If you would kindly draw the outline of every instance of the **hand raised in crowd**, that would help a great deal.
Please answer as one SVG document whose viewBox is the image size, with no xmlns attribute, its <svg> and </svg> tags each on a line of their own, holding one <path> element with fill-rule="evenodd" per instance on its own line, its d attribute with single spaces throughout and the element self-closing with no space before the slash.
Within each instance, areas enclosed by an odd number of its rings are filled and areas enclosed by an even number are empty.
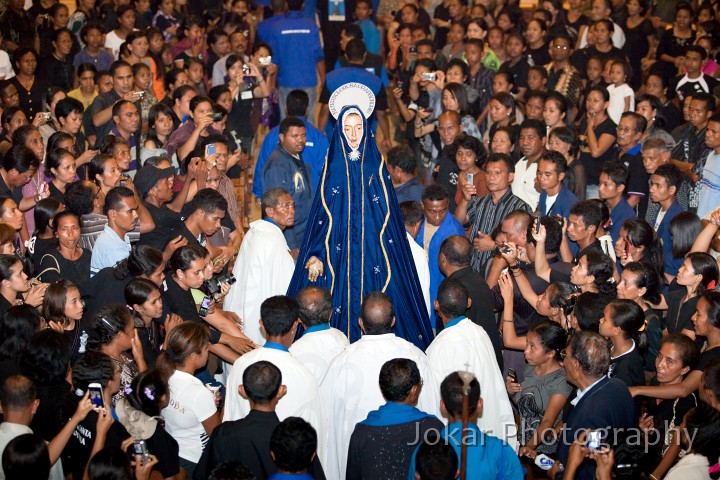
<svg viewBox="0 0 720 480">
<path fill-rule="evenodd" d="M 506 378 L 506 388 L 509 394 L 512 395 L 516 393 L 518 393 L 522 391 L 522 385 L 514 380 L 512 377 L 508 376 Z"/>
<path fill-rule="evenodd" d="M 46 289 L 48 288 L 49 284 L 45 283 L 40 284 L 31 286 L 29 290 L 24 294 L 24 303 L 32 306 L 37 308 L 42 305 Z"/>
<path fill-rule="evenodd" d="M 249 352 L 259 347 L 253 341 L 248 338 L 244 336 L 241 337 L 237 336 L 226 335 L 227 338 L 223 337 L 223 343 L 233 350 L 240 354 L 244 354 Z"/>
<path fill-rule="evenodd" d="M 465 175 L 458 175 L 458 184 L 463 194 L 463 196 L 466 201 L 470 201 L 473 197 L 477 195 L 477 188 L 474 183 L 468 182 Z"/>
<path fill-rule="evenodd" d="M 209 113 L 204 116 L 200 117 L 200 118 L 195 120 L 196 126 L 196 130 L 202 131 L 203 130 L 210 126 L 214 123 L 214 121 L 211 117 L 212 113 Z"/>
<path fill-rule="evenodd" d="M 135 480 L 149 480 L 154 466 L 158 463 L 158 459 L 154 454 L 149 454 L 146 462 L 142 462 L 142 455 L 134 455 L 135 461 L 134 459 Z"/>
<path fill-rule="evenodd" d="M 511 278 L 509 272 L 504 272 L 499 275 L 498 282 L 500 292 L 504 302 L 513 302 L 514 296 L 514 286 Z"/>
<path fill-rule="evenodd" d="M 174 313 L 171 313 L 166 316 L 164 324 L 165 334 L 166 338 L 173 329 L 184 321 L 180 316 Z"/>
<path fill-rule="evenodd" d="M 77 157 L 76 162 L 76 166 L 78 166 L 86 164 L 90 162 L 100 151 L 98 150 L 86 150 L 86 151 L 81 154 L 81 155 Z"/>
<path fill-rule="evenodd" d="M 163 256 L 167 261 L 177 249 L 187 245 L 188 243 L 187 239 L 181 235 L 178 236 L 168 242 L 163 251 Z"/>
<path fill-rule="evenodd" d="M 122 99 L 130 102 L 134 103 L 142 99 L 142 92 L 132 91 L 130 91 L 122 96 Z"/>
<path fill-rule="evenodd" d="M 71 421 L 78 424 L 84 420 L 87 416 L 94 408 L 92 403 L 89 398 L 89 390 L 87 390 L 78 404 L 76 409 L 74 413 L 71 418 Z"/>
<path fill-rule="evenodd" d="M 48 123 L 48 118 L 47 120 L 46 112 L 37 112 L 34 117 L 32 123 L 32 125 L 38 128 L 43 125 L 47 123 Z"/>
</svg>

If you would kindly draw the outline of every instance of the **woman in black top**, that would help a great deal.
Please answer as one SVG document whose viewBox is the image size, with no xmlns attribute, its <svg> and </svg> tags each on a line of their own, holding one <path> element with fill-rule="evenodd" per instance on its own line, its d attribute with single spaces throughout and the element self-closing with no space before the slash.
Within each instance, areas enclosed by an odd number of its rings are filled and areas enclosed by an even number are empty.
<svg viewBox="0 0 720 480">
<path fill-rule="evenodd" d="M 74 182 L 76 178 L 76 162 L 73 153 L 63 148 L 58 148 L 49 152 L 46 158 L 46 173 L 53 178 L 49 184 L 50 196 L 65 204 L 64 195 L 67 185 Z"/>
<path fill-rule="evenodd" d="M 673 291 L 666 295 L 666 300 L 668 307 L 665 323 L 664 334 L 671 333 L 683 333 L 692 339 L 696 339 L 696 332 L 691 318 L 695 312 L 699 297 L 707 290 L 713 290 L 717 284 L 719 275 L 717 263 L 711 255 L 703 252 L 695 252 L 687 255 L 686 259 L 678 271 L 676 279 L 678 284 L 685 287 L 684 289 Z"/>
<path fill-rule="evenodd" d="M 612 346 L 611 351 L 611 363 L 609 375 L 620 379 L 629 386 L 638 385 L 644 385 L 643 361 L 640 349 L 646 344 L 646 338 L 642 341 L 638 340 L 640 330 L 644 325 L 644 314 L 639 305 L 631 300 L 618 299 L 611 302 L 604 308 L 604 314 L 599 323 L 599 333 L 610 340 Z"/>
<path fill-rule="evenodd" d="M 42 99 L 49 85 L 36 75 L 36 71 L 38 64 L 38 56 L 33 50 L 25 48 L 20 48 L 15 51 L 13 56 L 15 70 L 17 75 L 10 80 L 17 88 L 19 99 L 19 105 L 26 114 L 29 120 L 35 118 L 36 114 L 42 112 Z"/>
<path fill-rule="evenodd" d="M 84 306 L 78 289 L 71 281 L 64 279 L 60 279 L 50 283 L 45 293 L 42 308 L 42 316 L 51 328 L 63 334 L 69 346 L 73 362 L 87 350 L 88 326 L 83 319 Z"/>
<path fill-rule="evenodd" d="M 677 446 L 672 447 L 677 443 L 670 432 L 681 424 L 686 413 L 698 403 L 697 395 L 693 392 L 689 396 L 672 399 L 646 398 L 646 413 L 641 416 L 639 425 L 642 430 L 647 431 L 654 428 L 661 442 L 648 442 L 645 459 L 646 473 L 652 474 L 656 478 L 661 478 L 664 472 L 658 471 L 662 457 L 668 452 L 670 456 L 676 456 L 678 452 L 669 452 L 671 449 L 678 450 Z M 664 338 L 654 361 L 657 374 L 650 382 L 650 386 L 678 385 L 692 369 L 697 361 L 699 354 L 697 347 L 693 341 L 681 334 L 671 334 Z"/>
<path fill-rule="evenodd" d="M 35 207 L 33 212 L 35 223 L 35 229 L 27 246 L 27 253 L 33 264 L 33 270 L 36 276 L 40 276 L 39 265 L 42 258 L 57 247 L 57 240 L 53 234 L 52 222 L 53 218 L 60 210 L 62 206 L 61 202 L 57 199 L 48 197 L 39 201 Z"/>
<path fill-rule="evenodd" d="M 232 107 L 229 112 L 227 124 L 228 130 L 234 130 L 246 148 L 250 148 L 254 134 L 250 119 L 256 99 L 264 98 L 270 96 L 270 89 L 261 71 L 258 61 L 244 62 L 243 57 L 234 54 L 229 56 L 225 62 L 228 74 L 228 85 L 232 98 Z"/>
<path fill-rule="evenodd" d="M 657 312 L 652 306 L 660 303 L 661 297 L 660 277 L 653 266 L 643 262 L 632 262 L 627 264 L 622 272 L 620 281 L 617 288 L 618 298 L 636 302 L 644 312 L 644 324 L 640 329 L 647 337 L 647 351 L 645 355 L 644 366 L 646 373 L 646 378 L 650 378 L 655 370 L 655 358 L 658 354 L 660 342 L 662 338 L 662 320 Z"/>
<path fill-rule="evenodd" d="M 116 406 L 116 412 L 119 420 L 135 440 L 144 440 L 150 454 L 157 456 L 158 462 L 154 469 L 160 472 L 163 478 L 173 478 L 180 473 L 179 456 L 179 449 L 177 441 L 165 430 L 161 412 L 169 403 L 169 390 L 167 382 L 163 377 L 159 370 L 151 369 L 138 375 L 129 387 L 124 399 L 120 400 Z"/>
<path fill-rule="evenodd" d="M 612 148 L 616 139 L 616 125 L 609 117 L 606 110 L 609 102 L 609 93 L 607 88 L 598 86 L 591 89 L 586 98 L 586 117 L 581 120 L 578 138 L 580 154 L 579 159 L 585 168 L 586 180 L 586 198 L 598 198 L 599 173 L 603 165 L 614 157 L 614 152 Z"/>
<path fill-rule="evenodd" d="M 79 246 L 81 232 L 80 221 L 77 215 L 69 211 L 65 211 L 56 215 L 52 225 L 56 247 L 48 251 L 46 255 L 37 258 L 38 264 L 37 270 L 39 274 L 39 279 L 46 283 L 55 281 L 61 278 L 71 281 L 79 290 L 82 296 L 87 296 L 90 279 L 90 269 L 91 253 Z"/>
<path fill-rule="evenodd" d="M 720 359 L 720 292 L 712 291 L 705 291 L 698 300 L 696 310 L 692 320 L 697 335 L 706 337 L 707 345 L 693 369 L 680 383 L 660 386 L 634 386 L 628 388 L 633 396 L 641 395 L 661 399 L 672 399 L 686 397 L 699 389 L 703 370 L 714 360 Z"/>
<path fill-rule="evenodd" d="M 31 287 L 28 281 L 28 277 L 23 270 L 23 265 L 21 260 L 15 255 L 0 255 L 0 314 L 4 312 L 14 305 L 25 303 L 37 308 L 41 305 L 44 293 L 47 286 L 46 284 L 35 285 Z"/>
<path fill-rule="evenodd" d="M 6 378 L 13 375 L 21 374 L 20 359 L 27 347 L 32 336 L 41 329 L 41 319 L 39 314 L 36 309 L 28 305 L 18 305 L 11 308 L 4 313 L 0 321 L 0 383 Z"/>
<path fill-rule="evenodd" d="M 159 287 L 151 281 L 143 278 L 136 278 L 126 285 L 124 292 L 127 306 L 132 310 L 136 329 L 141 343 L 145 361 L 149 367 L 153 367 L 161 349 L 163 340 L 161 336 L 160 325 L 164 325 L 166 336 L 170 325 L 167 321 L 169 316 L 163 315 L 163 302 Z"/>
</svg>

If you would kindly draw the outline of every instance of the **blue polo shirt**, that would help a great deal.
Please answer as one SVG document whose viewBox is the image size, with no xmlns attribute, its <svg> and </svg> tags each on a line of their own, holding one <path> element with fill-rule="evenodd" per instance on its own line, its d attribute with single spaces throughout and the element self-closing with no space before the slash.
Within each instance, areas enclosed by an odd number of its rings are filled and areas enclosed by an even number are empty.
<svg viewBox="0 0 720 480">
<path fill-rule="evenodd" d="M 302 88 L 315 87 L 317 83 L 316 64 L 324 59 L 324 54 L 320 39 L 320 32 L 313 19 L 305 17 L 303 11 L 291 11 L 270 25 L 268 39 L 273 51 L 273 61 L 278 67 L 278 86 L 284 88 Z"/>
<path fill-rule="evenodd" d="M 306 128 L 307 136 L 306 146 L 302 153 L 303 160 L 310 168 L 311 181 L 313 185 L 313 191 L 317 191 L 321 174 L 324 166 L 329 146 L 327 138 L 315 127 L 304 118 L 301 118 L 305 124 Z M 262 172 L 268 157 L 275 149 L 279 142 L 279 125 L 270 130 L 264 139 L 261 146 L 255 169 L 252 191 L 254 195 L 259 199 L 262 195 Z"/>
</svg>

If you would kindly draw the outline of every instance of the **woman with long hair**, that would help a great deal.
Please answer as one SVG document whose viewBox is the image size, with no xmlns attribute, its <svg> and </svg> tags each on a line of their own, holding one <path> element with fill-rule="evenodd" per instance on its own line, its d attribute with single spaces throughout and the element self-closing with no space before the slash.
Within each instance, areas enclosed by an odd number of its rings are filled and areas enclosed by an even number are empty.
<svg viewBox="0 0 720 480">
<path fill-rule="evenodd" d="M 207 363 L 210 340 L 209 332 L 206 326 L 195 322 L 183 322 L 171 331 L 165 342 L 166 347 L 157 360 L 158 368 L 168 380 L 170 394 L 169 403 L 174 406 L 162 409 L 162 414 L 165 419 L 167 431 L 178 441 L 180 464 L 190 476 L 195 468 L 204 448 L 204 439 L 211 435 L 221 421 L 213 395 L 200 380 L 193 375 L 195 371 L 205 367 Z"/>
<path fill-rule="evenodd" d="M 174 315 L 168 315 L 163 322 L 163 303 L 159 286 L 147 279 L 141 278 L 132 279 L 126 286 L 124 292 L 127 306 L 132 312 L 136 330 L 141 343 L 146 364 L 150 367 L 154 366 L 162 346 L 162 338 L 159 323 L 164 325 L 165 336 L 178 323 L 169 319 Z"/>
<path fill-rule="evenodd" d="M 100 187 L 103 194 L 105 195 L 113 188 L 118 186 L 122 173 L 122 169 L 120 169 L 117 161 L 112 155 L 103 153 L 95 155 L 89 164 L 88 169 L 88 176 L 90 180 Z"/>
<path fill-rule="evenodd" d="M 578 148 L 577 137 L 573 129 L 563 125 L 563 127 L 557 127 L 551 130 L 548 137 L 547 148 L 562 154 L 566 159 L 567 163 L 567 167 L 563 181 L 564 186 L 574 193 L 580 202 L 585 199 L 585 186 L 586 182 L 585 173 L 585 168 L 581 162 L 577 159 L 577 150 Z"/>
<path fill-rule="evenodd" d="M 719 274 L 717 262 L 711 255 L 703 252 L 695 252 L 687 255 L 686 259 L 678 271 L 676 279 L 678 285 L 685 288 L 672 291 L 665 296 L 668 308 L 666 316 L 664 334 L 671 333 L 682 333 L 695 340 L 696 335 L 691 320 L 700 297 L 704 292 L 714 290 L 717 286 Z"/>
<path fill-rule="evenodd" d="M 7 311 L 11 306 L 23 303 L 28 304 L 34 307 L 38 307 L 42 304 L 44 293 L 48 284 L 30 285 L 27 274 L 23 270 L 23 264 L 20 258 L 15 255 L 0 255 L 0 313 Z"/>
<path fill-rule="evenodd" d="M 13 145 L 12 140 L 13 133 L 19 128 L 29 123 L 23 110 L 18 106 L 11 106 L 4 109 L 0 118 L 0 123 L 2 126 L 2 130 L 0 133 L 0 154 L 4 155 L 10 148 Z"/>
<path fill-rule="evenodd" d="M 33 270 L 37 276 L 40 271 L 38 268 L 42 257 L 57 247 L 57 241 L 53 234 L 53 220 L 56 214 L 63 209 L 62 203 L 53 198 L 46 198 L 39 201 L 34 209 L 35 229 L 27 246 L 27 251 L 28 257 L 32 260 Z"/>
<path fill-rule="evenodd" d="M 88 333 L 88 324 L 83 321 L 84 303 L 81 298 L 78 288 L 70 281 L 63 279 L 50 283 L 46 291 L 41 310 L 42 315 L 47 325 L 65 336 L 70 346 L 73 361 L 86 351 Z"/>
<path fill-rule="evenodd" d="M 527 334 L 527 344 L 524 350 L 524 355 L 528 365 L 525 370 L 524 378 L 521 384 L 509 375 L 506 380 L 506 389 L 520 412 L 521 428 L 517 429 L 521 446 L 518 454 L 534 459 L 538 453 L 553 454 L 557 447 L 557 442 L 547 443 L 546 434 L 552 430 L 560 420 L 561 413 L 571 389 L 566 380 L 566 375 L 561 363 L 560 352 L 565 348 L 567 341 L 567 334 L 558 324 L 546 321 L 532 325 Z"/>
<path fill-rule="evenodd" d="M 610 100 L 608 90 L 604 87 L 593 87 L 588 94 L 585 102 L 587 114 L 581 120 L 579 128 L 579 136 L 580 152 L 579 161 L 585 166 L 586 180 L 586 199 L 599 198 L 599 178 L 601 167 L 615 155 L 611 147 L 615 144 L 616 136 L 616 125 L 608 115 L 607 110 Z"/>
<path fill-rule="evenodd" d="M 121 398 L 125 397 L 125 389 L 139 373 L 147 369 L 142 350 L 142 345 L 136 332 L 133 318 L 131 313 L 124 305 L 116 304 L 112 304 L 101 307 L 94 315 L 89 328 L 88 349 L 98 350 L 109 355 L 121 372 L 120 390 L 113 397 L 113 406 Z"/>
<path fill-rule="evenodd" d="M 617 289 L 618 298 L 636 302 L 644 312 L 644 324 L 641 330 L 647 334 L 647 351 L 645 355 L 645 365 L 646 379 L 650 378 L 655 370 L 655 359 L 657 355 L 662 334 L 662 319 L 654 306 L 661 303 L 661 283 L 655 267 L 644 262 L 631 262 L 626 265 L 621 274 Z"/>
</svg>

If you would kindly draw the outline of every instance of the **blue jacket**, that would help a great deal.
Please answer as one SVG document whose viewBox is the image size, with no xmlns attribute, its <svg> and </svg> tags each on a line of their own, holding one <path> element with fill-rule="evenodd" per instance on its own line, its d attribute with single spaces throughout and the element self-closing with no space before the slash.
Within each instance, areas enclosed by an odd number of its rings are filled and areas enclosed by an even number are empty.
<svg viewBox="0 0 720 480">
<path fill-rule="evenodd" d="M 620 201 L 610 213 L 610 218 L 612 223 L 609 230 L 613 243 L 617 241 L 619 237 L 622 225 L 626 220 L 638 218 L 637 217 L 636 211 L 629 205 L 624 197 Z"/>
<path fill-rule="evenodd" d="M 291 249 L 299 247 L 303 239 L 307 221 L 313 202 L 313 188 L 305 164 L 302 159 L 296 159 L 287 152 L 279 143 L 268 159 L 263 171 L 263 185 L 264 191 L 278 187 L 283 188 L 289 192 L 295 203 L 295 225 L 291 228 L 285 229 L 284 234 Z"/>
<path fill-rule="evenodd" d="M 632 397 L 625 383 L 617 378 L 609 379 L 604 375 L 598 383 L 591 387 L 576 404 L 569 416 L 564 430 L 561 434 L 556 459 L 566 465 L 570 446 L 583 429 L 625 429 L 636 426 L 634 415 L 635 409 Z M 575 479 L 580 480 L 593 480 L 595 476 L 595 462 L 589 460 L 584 462 L 578 470 Z M 562 471 L 556 478 L 562 478 Z M 613 438 L 612 431 L 609 439 Z"/>
<path fill-rule="evenodd" d="M 685 258 L 673 258 L 672 247 L 672 237 L 670 231 L 670 222 L 677 214 L 685 211 L 676 199 L 669 208 L 662 220 L 657 230 L 657 237 L 661 240 L 664 259 L 664 272 L 675 277 Z M 657 218 L 656 216 L 651 223 L 652 226 Z"/>
<path fill-rule="evenodd" d="M 561 215 L 564 219 L 568 219 L 572 206 L 579 201 L 575 194 L 563 185 L 562 185 L 556 200 L 548 212 L 546 206 L 548 194 L 545 191 L 541 192 L 538 204 L 538 210 L 541 216 L 553 215 Z"/>
<path fill-rule="evenodd" d="M 314 192 L 318 190 L 317 189 L 329 146 L 329 142 L 322 132 L 308 122 L 306 118 L 301 117 L 306 126 L 307 140 L 305 148 L 302 153 L 302 158 L 308 167 Z M 279 143 L 279 126 L 276 126 L 268 132 L 262 143 L 254 172 L 252 192 L 257 198 L 261 197 L 263 192 L 262 183 L 262 175 L 263 169 L 267 160 Z"/>
<path fill-rule="evenodd" d="M 470 431 L 464 436 L 468 444 L 467 453 L 467 480 L 522 480 L 524 476 L 518 456 L 512 448 L 500 439 L 483 433 L 476 424 L 469 423 L 467 427 Z M 441 437 L 447 440 L 453 447 L 457 456 L 459 465 L 461 458 L 461 452 L 462 422 L 456 422 L 448 425 L 441 433 Z M 411 460 L 408 473 L 408 480 L 414 480 L 417 450 L 416 448 Z"/>
<path fill-rule="evenodd" d="M 440 283 L 446 278 L 440 270 L 438 260 L 439 250 L 442 243 L 448 236 L 459 235 L 464 236 L 465 232 L 462 226 L 456 218 L 448 212 L 432 238 L 428 250 L 428 258 L 430 274 L 430 304 L 432 306 L 436 298 Z M 443 323 L 437 319 L 435 310 L 432 308 L 430 323 L 435 327 L 437 332 L 443 330 Z M 426 220 L 424 220 L 417 236 L 416 241 L 423 249 L 424 233 Z"/>
<path fill-rule="evenodd" d="M 324 54 L 320 39 L 320 32 L 314 20 L 306 17 L 302 11 L 290 11 L 279 20 L 271 24 L 267 36 L 267 40 L 273 50 L 273 63 L 278 65 L 278 86 L 282 88 L 302 88 L 315 87 L 317 83 L 316 64 L 324 59 Z"/>
</svg>

